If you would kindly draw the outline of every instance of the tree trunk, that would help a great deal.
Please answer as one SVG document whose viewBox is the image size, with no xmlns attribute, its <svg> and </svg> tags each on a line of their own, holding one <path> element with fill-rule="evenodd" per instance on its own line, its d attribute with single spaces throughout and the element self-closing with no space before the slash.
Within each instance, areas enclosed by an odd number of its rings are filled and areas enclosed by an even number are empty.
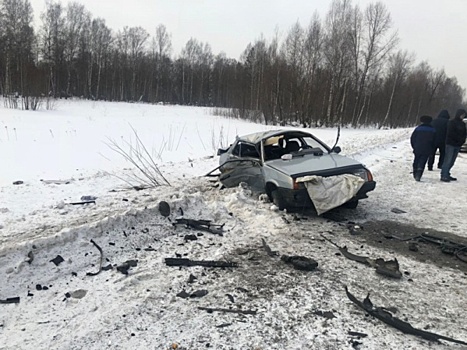
<svg viewBox="0 0 467 350">
<path fill-rule="evenodd" d="M 390 98 L 386 114 L 380 127 L 384 126 L 387 122 L 389 119 L 389 117 L 391 110 L 395 94 L 398 77 L 398 75 L 396 75 L 394 81 L 393 87 L 392 89 Z"/>
<path fill-rule="evenodd" d="M 6 57 L 5 82 L 5 92 L 4 90 L 5 95 L 6 95 L 12 92 L 9 90 L 11 90 L 10 65 L 10 56 L 8 52 L 7 51 Z"/>
</svg>

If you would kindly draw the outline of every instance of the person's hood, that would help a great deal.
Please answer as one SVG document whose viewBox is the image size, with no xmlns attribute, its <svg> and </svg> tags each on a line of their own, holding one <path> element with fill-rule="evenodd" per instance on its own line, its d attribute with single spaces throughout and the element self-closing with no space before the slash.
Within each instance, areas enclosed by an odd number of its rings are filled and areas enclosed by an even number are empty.
<svg viewBox="0 0 467 350">
<path fill-rule="evenodd" d="M 456 111 L 455 118 L 458 119 L 462 119 L 460 118 L 462 115 L 466 115 L 467 114 L 465 109 L 459 109 Z"/>
<path fill-rule="evenodd" d="M 449 119 L 450 117 L 448 110 L 441 110 L 440 113 L 439 113 L 437 118 L 440 118 Z"/>
</svg>

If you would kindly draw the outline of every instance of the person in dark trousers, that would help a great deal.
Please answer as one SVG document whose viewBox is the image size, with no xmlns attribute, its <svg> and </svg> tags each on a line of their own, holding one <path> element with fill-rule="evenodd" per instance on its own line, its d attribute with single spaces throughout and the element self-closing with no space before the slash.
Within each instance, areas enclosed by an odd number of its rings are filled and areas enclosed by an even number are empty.
<svg viewBox="0 0 467 350">
<path fill-rule="evenodd" d="M 451 176 L 450 171 L 454 164 L 461 147 L 466 140 L 467 132 L 466 126 L 463 120 L 466 116 L 467 112 L 463 109 L 457 109 L 455 116 L 451 121 L 450 119 L 447 126 L 446 141 L 446 149 L 445 156 L 442 167 L 441 172 L 441 181 L 446 182 L 454 181 L 458 179 Z"/>
<path fill-rule="evenodd" d="M 433 120 L 431 124 L 436 130 L 435 145 L 433 152 L 430 156 L 428 160 L 428 170 L 433 170 L 433 166 L 435 161 L 435 156 L 438 149 L 439 151 L 439 160 L 438 158 L 437 168 L 441 169 L 444 160 L 445 154 L 446 134 L 447 130 L 447 126 L 450 116 L 448 110 L 441 110 L 436 119 Z"/>
<path fill-rule="evenodd" d="M 435 129 L 431 126 L 432 118 L 433 117 L 424 115 L 420 117 L 421 124 L 415 128 L 411 136 L 411 144 L 415 156 L 413 164 L 413 175 L 416 181 L 420 181 L 427 162 L 429 157 L 432 153 L 435 145 L 435 137 L 436 133 Z"/>
</svg>

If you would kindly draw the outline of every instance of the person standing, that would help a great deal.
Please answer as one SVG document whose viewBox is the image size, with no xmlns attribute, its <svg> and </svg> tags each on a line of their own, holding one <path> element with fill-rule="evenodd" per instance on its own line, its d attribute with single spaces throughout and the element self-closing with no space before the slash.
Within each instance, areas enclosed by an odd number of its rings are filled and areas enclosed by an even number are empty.
<svg viewBox="0 0 467 350">
<path fill-rule="evenodd" d="M 449 121 L 447 125 L 445 158 L 444 159 L 441 171 L 441 181 L 445 182 L 456 181 L 457 179 L 451 176 L 450 171 L 454 164 L 461 147 L 465 143 L 467 134 L 466 124 L 462 121 L 466 116 L 467 112 L 463 109 L 458 109 L 453 119 Z"/>
<path fill-rule="evenodd" d="M 414 154 L 413 171 L 413 175 L 416 181 L 420 181 L 424 171 L 427 162 L 429 157 L 432 153 L 435 143 L 435 138 L 436 130 L 431 126 L 432 118 L 433 117 L 424 115 L 420 117 L 421 124 L 415 128 L 411 136 L 411 145 L 413 149 Z"/>
<path fill-rule="evenodd" d="M 450 116 L 448 110 L 441 110 L 436 119 L 433 120 L 431 124 L 436 131 L 435 142 L 435 146 L 433 151 L 428 160 L 428 169 L 429 171 L 433 170 L 433 166 L 435 161 L 435 156 L 438 149 L 439 151 L 439 157 L 437 165 L 437 169 L 441 169 L 444 159 L 445 155 L 446 135 L 447 130 L 447 126 Z"/>
</svg>

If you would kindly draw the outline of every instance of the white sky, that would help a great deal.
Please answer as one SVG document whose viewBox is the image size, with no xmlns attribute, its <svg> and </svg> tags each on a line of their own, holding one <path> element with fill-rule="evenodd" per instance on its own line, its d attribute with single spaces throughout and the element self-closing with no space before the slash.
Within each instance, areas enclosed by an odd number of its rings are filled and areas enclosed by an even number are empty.
<svg viewBox="0 0 467 350">
<path fill-rule="evenodd" d="M 142 26 L 153 35 L 158 24 L 164 24 L 172 36 L 173 52 L 178 54 L 187 41 L 192 37 L 210 44 L 214 53 L 226 52 L 227 56 L 238 59 L 248 44 L 263 34 L 267 40 L 272 38 L 277 27 L 280 34 L 284 34 L 297 20 L 305 27 L 316 9 L 323 19 L 330 7 L 331 0 L 229 0 L 82 0 L 78 0 L 92 13 L 93 17 L 102 17 L 114 31 L 126 26 Z M 394 28 L 398 30 L 400 39 L 399 48 L 415 53 L 417 62 L 425 60 L 435 69 L 444 68 L 448 76 L 456 76 L 460 84 L 467 89 L 467 66 L 464 61 L 467 54 L 467 32 L 464 25 L 463 14 L 467 13 L 467 0 L 457 0 L 434 1 L 429 0 L 392 0 L 384 1 L 393 19 Z M 45 0 L 30 0 L 35 12 L 36 20 L 45 7 Z M 354 0 L 352 4 L 357 4 L 362 8 L 375 1 L 365 0 Z M 70 0 L 61 0 L 65 5 Z"/>
</svg>

